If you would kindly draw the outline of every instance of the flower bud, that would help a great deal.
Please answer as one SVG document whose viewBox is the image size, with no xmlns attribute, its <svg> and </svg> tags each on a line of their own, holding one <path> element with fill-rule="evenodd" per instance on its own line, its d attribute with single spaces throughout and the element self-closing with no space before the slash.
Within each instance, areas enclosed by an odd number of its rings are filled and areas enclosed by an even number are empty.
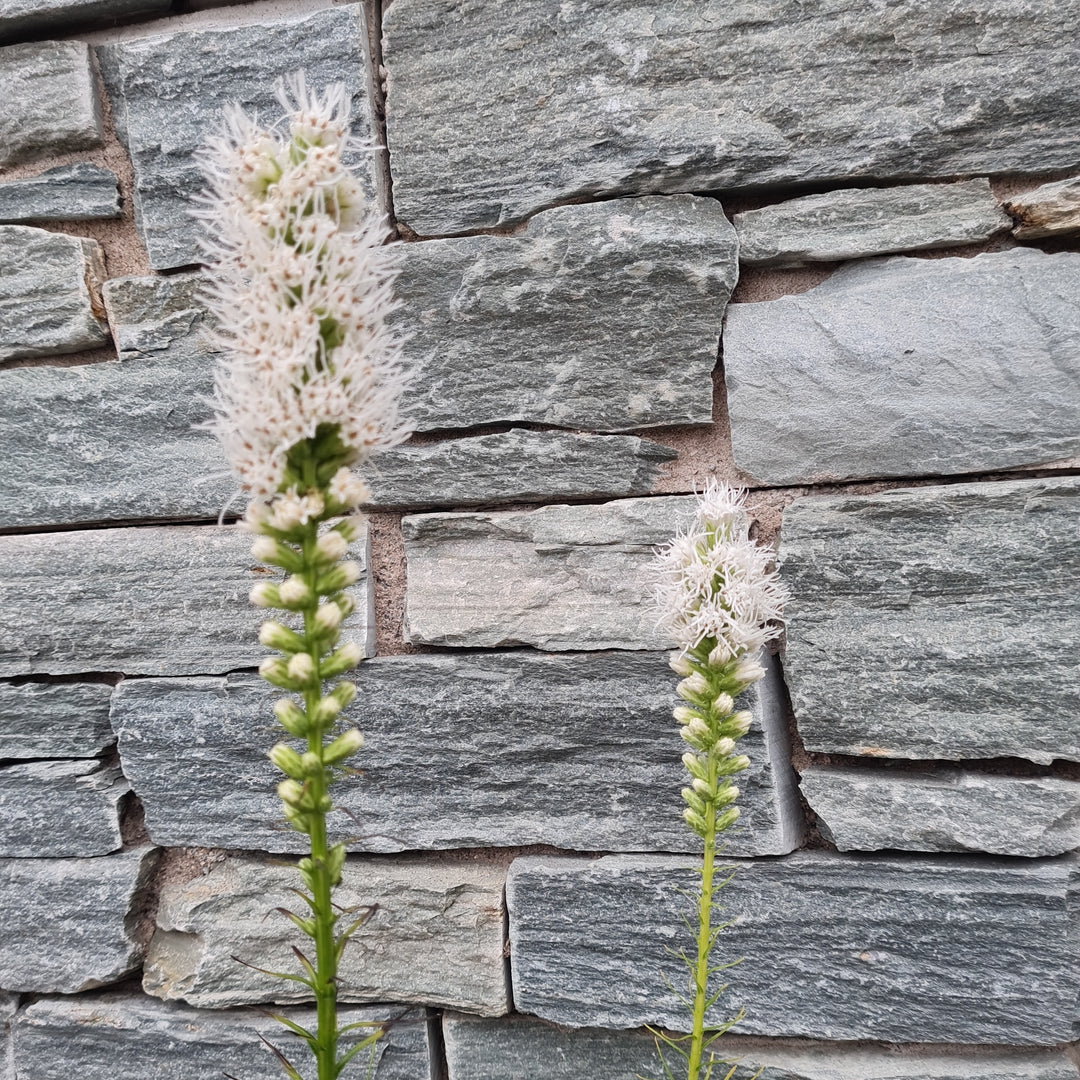
<svg viewBox="0 0 1080 1080">
<path fill-rule="evenodd" d="M 260 676 L 273 685 L 288 690 L 297 690 L 295 680 L 290 676 L 287 664 L 280 657 L 268 657 L 261 661 L 258 669 Z"/>
<path fill-rule="evenodd" d="M 740 755 L 730 757 L 718 763 L 717 772 L 718 776 L 728 776 L 745 770 L 750 766 L 750 761 L 748 757 L 744 755 Z"/>
<path fill-rule="evenodd" d="M 737 663 L 735 671 L 735 677 L 744 687 L 750 685 L 764 677 L 765 671 L 756 658 L 749 656 L 743 656 Z"/>
<path fill-rule="evenodd" d="M 320 577 L 316 583 L 316 591 L 321 595 L 327 595 L 338 592 L 357 582 L 361 575 L 361 568 L 357 562 L 350 560 L 341 563 Z"/>
<path fill-rule="evenodd" d="M 363 654 L 359 646 L 352 642 L 346 642 L 321 664 L 322 678 L 331 678 L 358 665 L 363 658 Z"/>
<path fill-rule="evenodd" d="M 707 724 L 699 717 L 695 716 L 688 724 L 688 731 L 696 737 L 701 738 L 710 735 L 710 730 Z"/>
<path fill-rule="evenodd" d="M 305 737 L 309 729 L 309 721 L 305 714 L 291 699 L 283 698 L 274 703 L 273 710 L 279 722 L 288 733 L 300 737 Z"/>
<path fill-rule="evenodd" d="M 717 793 L 714 800 L 718 809 L 727 805 L 735 801 L 740 793 L 740 788 L 734 785 L 728 785 Z"/>
<path fill-rule="evenodd" d="M 269 582 L 259 582 L 250 590 L 249 599 L 252 605 L 264 608 L 281 607 L 279 588 L 276 584 Z"/>
<path fill-rule="evenodd" d="M 323 762 L 319 754 L 309 750 L 304 752 L 300 757 L 300 762 L 304 775 L 308 776 L 312 776 L 318 773 L 323 768 Z"/>
<path fill-rule="evenodd" d="M 681 792 L 682 797 L 689 807 L 696 811 L 699 814 L 704 815 L 707 809 L 706 804 L 699 794 L 689 787 L 684 787 Z"/>
<path fill-rule="evenodd" d="M 259 535 L 254 541 L 251 548 L 251 553 L 254 558 L 260 561 L 270 563 L 274 561 L 278 551 L 278 543 L 273 538 L 263 535 Z"/>
<path fill-rule="evenodd" d="M 335 563 L 345 555 L 348 549 L 348 542 L 340 531 L 330 530 L 319 537 L 316 546 L 317 553 L 325 562 Z"/>
<path fill-rule="evenodd" d="M 300 756 L 295 750 L 283 743 L 278 743 L 270 749 L 268 756 L 273 765 L 289 777 L 299 780 L 303 778 L 305 773 Z"/>
<path fill-rule="evenodd" d="M 330 696 L 336 700 L 342 709 L 348 706 L 355 698 L 357 694 L 357 688 L 355 683 L 348 681 L 342 681 L 337 684 Z"/>
<path fill-rule="evenodd" d="M 339 532 L 348 545 L 356 541 L 362 533 L 365 520 L 363 514 L 354 514 L 341 520 L 332 531 Z"/>
<path fill-rule="evenodd" d="M 732 715 L 724 724 L 725 730 L 734 738 L 741 738 L 749 731 L 753 721 L 753 715 L 751 711 L 747 710 L 740 710 Z"/>
<path fill-rule="evenodd" d="M 297 652 L 305 648 L 306 644 L 300 636 L 279 622 L 272 620 L 267 620 L 261 624 L 259 632 L 259 642 L 265 646 L 290 653 Z"/>
<path fill-rule="evenodd" d="M 708 682 L 700 673 L 695 671 L 689 676 L 681 681 L 677 687 L 677 694 L 684 699 L 692 701 L 708 692 L 709 688 Z"/>
<path fill-rule="evenodd" d="M 293 575 L 286 579 L 280 586 L 278 590 L 282 605 L 292 608 L 303 607 L 312 600 L 312 594 L 306 582 L 300 577 Z"/>
<path fill-rule="evenodd" d="M 706 824 L 702 816 L 691 808 L 687 807 L 683 813 L 683 817 L 687 824 L 699 835 L 704 837 L 707 830 Z"/>
<path fill-rule="evenodd" d="M 362 734 L 357 729 L 351 729 L 340 736 L 323 749 L 323 760 L 328 765 L 333 765 L 351 756 L 363 747 L 364 741 Z"/>
<path fill-rule="evenodd" d="M 323 633 L 333 633 L 340 627 L 343 617 L 340 607 L 336 603 L 320 604 L 316 612 L 315 621 L 316 628 Z"/>
<path fill-rule="evenodd" d="M 277 793 L 283 802 L 290 806 L 298 806 L 305 793 L 304 787 L 294 779 L 287 779 L 278 784 L 277 789 Z"/>
<path fill-rule="evenodd" d="M 714 745 L 713 751 L 716 756 L 721 758 L 726 757 L 733 753 L 736 745 L 733 739 L 726 737 L 720 737 Z"/>
<path fill-rule="evenodd" d="M 688 751 L 682 755 L 682 761 L 688 772 L 694 777 L 703 779 L 707 778 L 707 769 L 705 765 L 697 755 Z"/>
<path fill-rule="evenodd" d="M 261 535 L 256 538 L 252 545 L 251 552 L 252 556 L 262 562 L 281 567 L 291 572 L 295 572 L 301 569 L 303 565 L 303 558 L 296 550 L 266 535 Z"/>
<path fill-rule="evenodd" d="M 692 786 L 695 791 L 704 798 L 711 799 L 714 793 L 712 787 L 705 778 L 695 777 L 692 782 Z"/>
<path fill-rule="evenodd" d="M 731 713 L 734 709 L 734 702 L 730 694 L 723 692 L 717 696 L 714 702 L 714 708 L 719 714 L 724 715 Z"/>
<path fill-rule="evenodd" d="M 270 514 L 269 506 L 260 501 L 252 501 L 248 506 L 240 526 L 246 531 L 258 534 L 263 532 L 267 525 Z"/>
<path fill-rule="evenodd" d="M 310 682 L 315 676 L 315 666 L 311 655 L 305 652 L 299 652 L 290 657 L 287 670 L 290 677 L 297 682 L 302 684 Z"/>
<path fill-rule="evenodd" d="M 673 717 L 678 723 L 683 725 L 691 723 L 695 719 L 700 719 L 699 714 L 695 711 L 690 709 L 685 706 L 677 706 L 673 711 Z"/>
<path fill-rule="evenodd" d="M 335 598 L 334 602 L 339 608 L 342 614 L 343 618 L 346 618 L 355 611 L 356 606 L 354 598 L 349 594 L 343 593 Z"/>
<path fill-rule="evenodd" d="M 713 668 L 719 667 L 729 662 L 732 658 L 730 649 L 727 643 L 722 640 L 710 651 L 708 658 L 708 665 Z"/>
<path fill-rule="evenodd" d="M 740 809 L 736 806 L 732 806 L 717 817 L 715 825 L 716 832 L 721 832 L 729 828 L 740 817 Z"/>
<path fill-rule="evenodd" d="M 694 671 L 694 669 L 686 658 L 684 654 L 680 652 L 673 652 L 669 658 L 669 664 L 672 669 L 677 674 L 684 677 L 690 676 Z"/>
<path fill-rule="evenodd" d="M 682 739 L 696 749 L 702 751 L 706 751 L 706 740 L 701 736 L 691 730 L 689 726 L 679 729 L 679 734 Z"/>
</svg>

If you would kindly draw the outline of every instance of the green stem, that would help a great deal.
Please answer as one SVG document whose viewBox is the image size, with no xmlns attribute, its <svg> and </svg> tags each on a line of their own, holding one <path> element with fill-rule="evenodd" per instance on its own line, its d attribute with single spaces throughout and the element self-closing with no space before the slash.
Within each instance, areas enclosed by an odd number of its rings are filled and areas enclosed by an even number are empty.
<svg viewBox="0 0 1080 1080">
<path fill-rule="evenodd" d="M 695 989 L 690 1050 L 688 1061 L 688 1080 L 699 1080 L 703 1051 L 709 956 L 711 940 L 711 916 L 713 897 L 713 882 L 716 847 L 716 805 L 711 799 L 706 806 L 705 819 L 706 827 L 698 909 L 697 959 L 694 974 Z M 709 769 L 710 788 L 715 791 L 716 785 L 716 764 L 710 756 Z"/>
</svg>

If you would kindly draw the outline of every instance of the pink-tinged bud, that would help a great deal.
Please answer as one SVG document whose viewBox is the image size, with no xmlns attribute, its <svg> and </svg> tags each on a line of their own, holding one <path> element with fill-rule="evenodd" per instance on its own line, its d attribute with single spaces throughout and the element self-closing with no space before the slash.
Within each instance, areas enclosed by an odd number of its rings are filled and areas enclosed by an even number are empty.
<svg viewBox="0 0 1080 1080">
<path fill-rule="evenodd" d="M 278 585 L 268 582 L 259 582 L 250 590 L 249 599 L 254 606 L 264 608 L 279 607 L 281 604 Z"/>
<path fill-rule="evenodd" d="M 313 679 L 315 672 L 314 661 L 309 653 L 297 653 L 288 660 L 288 675 L 298 683 L 308 683 Z"/>
</svg>

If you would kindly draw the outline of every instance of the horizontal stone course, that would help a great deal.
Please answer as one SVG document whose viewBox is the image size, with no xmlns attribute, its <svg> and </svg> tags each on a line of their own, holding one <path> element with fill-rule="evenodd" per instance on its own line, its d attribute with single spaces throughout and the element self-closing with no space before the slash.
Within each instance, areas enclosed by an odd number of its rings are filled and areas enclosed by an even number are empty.
<svg viewBox="0 0 1080 1080">
<path fill-rule="evenodd" d="M 1033 190 L 1009 198 L 1004 205 L 1016 220 L 1014 235 L 1020 240 L 1031 240 L 1073 233 L 1080 230 L 1080 178 L 1071 178 L 1037 187 Z"/>
<path fill-rule="evenodd" d="M 121 215 L 117 176 L 110 170 L 86 163 L 55 167 L 30 178 L 0 182 L 0 223 L 40 220 L 61 221 L 76 221 L 117 218 Z"/>
<path fill-rule="evenodd" d="M 48 758 L 94 758 L 116 741 L 109 720 L 109 707 L 113 687 L 100 683 L 26 683 L 20 684 L 0 683 L 0 759 L 29 760 Z"/>
<path fill-rule="evenodd" d="M 784 511 L 779 566 L 794 597 L 788 606 L 785 671 L 802 740 L 809 751 L 867 756 L 956 760 L 1008 756 L 1049 764 L 1053 759 L 1080 760 L 1080 732 L 1075 705 L 1075 642 L 1080 634 L 1080 601 L 1075 586 L 1080 565 L 1075 533 L 1080 479 L 1052 478 L 897 490 L 869 496 L 810 497 L 796 500 Z"/>
<path fill-rule="evenodd" d="M 97 23 L 167 12 L 170 6 L 170 0 L 0 0 L 0 42 L 21 36 Z"/>
</svg>

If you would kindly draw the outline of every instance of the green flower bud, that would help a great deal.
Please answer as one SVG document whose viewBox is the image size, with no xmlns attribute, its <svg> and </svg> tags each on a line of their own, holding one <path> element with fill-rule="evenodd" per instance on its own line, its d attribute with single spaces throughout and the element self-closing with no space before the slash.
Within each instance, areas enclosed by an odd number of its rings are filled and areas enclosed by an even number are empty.
<svg viewBox="0 0 1080 1080">
<path fill-rule="evenodd" d="M 688 806 L 683 813 L 683 817 L 687 824 L 700 836 L 704 837 L 707 831 L 707 827 L 703 817 L 697 812 Z"/>
<path fill-rule="evenodd" d="M 334 603 L 327 603 L 319 606 L 316 612 L 315 619 L 316 628 L 323 634 L 336 632 L 342 623 L 343 615 L 339 606 Z"/>
<path fill-rule="evenodd" d="M 730 784 L 718 791 L 714 799 L 715 805 L 719 808 L 726 806 L 735 801 L 740 793 L 740 789 L 736 786 Z"/>
<path fill-rule="evenodd" d="M 726 737 L 721 737 L 714 745 L 713 751 L 719 757 L 726 757 L 734 751 L 736 745 L 733 739 Z"/>
<path fill-rule="evenodd" d="M 321 664 L 322 678 L 331 678 L 358 665 L 364 657 L 359 646 L 352 642 L 346 642 Z"/>
<path fill-rule="evenodd" d="M 743 656 L 738 661 L 734 674 L 735 679 L 744 687 L 751 685 L 765 676 L 765 670 L 755 657 Z"/>
<path fill-rule="evenodd" d="M 343 618 L 346 618 L 355 611 L 356 604 L 354 598 L 348 594 L 342 594 L 334 598 L 333 602 L 338 606 L 342 614 Z"/>
<path fill-rule="evenodd" d="M 690 676 L 695 670 L 682 652 L 672 652 L 669 658 L 669 665 L 677 674 L 683 677 Z"/>
<path fill-rule="evenodd" d="M 314 721 L 322 728 L 329 726 L 337 717 L 341 710 L 341 706 L 337 698 L 332 695 L 322 697 L 317 704 L 313 712 Z"/>
<path fill-rule="evenodd" d="M 716 818 L 715 828 L 717 832 L 721 832 L 729 828 L 740 817 L 740 810 L 736 805 L 728 809 Z"/>
<path fill-rule="evenodd" d="M 281 567 L 290 572 L 295 572 L 303 568 L 303 557 L 292 548 L 268 536 L 258 536 L 252 545 L 251 552 L 253 557 L 262 562 Z"/>
<path fill-rule="evenodd" d="M 673 709 L 673 717 L 678 723 L 683 725 L 691 723 L 695 719 L 700 719 L 700 713 L 681 705 Z"/>
<path fill-rule="evenodd" d="M 259 665 L 259 673 L 262 678 L 274 685 L 284 689 L 294 691 L 299 688 L 289 673 L 288 667 L 282 659 L 277 657 L 266 657 Z"/>
<path fill-rule="evenodd" d="M 708 692 L 709 688 L 708 682 L 700 673 L 695 671 L 689 676 L 681 681 L 677 687 L 677 694 L 684 699 L 693 702 Z"/>
<path fill-rule="evenodd" d="M 250 603 L 256 607 L 269 608 L 281 607 L 282 603 L 280 597 L 279 588 L 275 583 L 267 582 L 258 582 L 251 590 L 249 594 Z"/>
<path fill-rule="evenodd" d="M 703 739 L 711 734 L 709 727 L 701 718 L 695 715 L 690 721 L 688 725 L 688 729 L 695 737 Z"/>
<path fill-rule="evenodd" d="M 734 709 L 734 701 L 730 694 L 723 692 L 716 697 L 713 706 L 717 713 L 724 715 L 731 713 Z"/>
<path fill-rule="evenodd" d="M 294 779 L 288 779 L 279 783 L 276 790 L 282 802 L 291 807 L 298 807 L 305 794 L 305 788 Z"/>
<path fill-rule="evenodd" d="M 753 715 L 751 711 L 747 710 L 740 710 L 732 715 L 723 725 L 725 733 L 729 734 L 734 738 L 741 738 L 749 731 L 753 721 Z"/>
<path fill-rule="evenodd" d="M 279 722 L 289 734 L 299 737 L 305 737 L 308 733 L 310 725 L 306 714 L 290 699 L 284 698 L 279 700 L 273 705 L 273 710 Z"/>
<path fill-rule="evenodd" d="M 284 807 L 284 816 L 292 828 L 302 833 L 309 834 L 311 823 L 308 814 L 290 805 L 286 804 Z"/>
<path fill-rule="evenodd" d="M 337 532 L 350 544 L 356 541 L 362 533 L 364 522 L 364 515 L 356 514 L 343 519 L 335 525 L 333 531 Z"/>
<path fill-rule="evenodd" d="M 719 763 L 717 767 L 717 772 L 719 776 L 728 776 L 746 770 L 750 764 L 749 758 L 744 755 L 740 755 L 727 758 Z"/>
<path fill-rule="evenodd" d="M 304 778 L 305 772 L 300 756 L 294 749 L 283 743 L 278 743 L 270 749 L 268 756 L 273 765 L 289 777 L 299 780 Z"/>
<path fill-rule="evenodd" d="M 338 592 L 359 581 L 361 574 L 359 563 L 350 560 L 341 563 L 323 575 L 317 580 L 315 588 L 317 593 L 321 595 L 329 595 Z"/>
<path fill-rule="evenodd" d="M 339 843 L 330 847 L 325 860 L 325 866 L 333 885 L 337 885 L 340 881 L 346 857 L 346 849 L 344 844 Z"/>
<path fill-rule="evenodd" d="M 296 610 L 307 606 L 314 598 L 306 582 L 300 577 L 293 575 L 286 579 L 279 587 L 278 592 L 282 606 L 292 610 Z"/>
<path fill-rule="evenodd" d="M 339 530 L 331 530 L 321 535 L 316 544 L 316 553 L 322 561 L 329 563 L 335 563 L 345 555 L 348 549 L 349 542 Z"/>
<path fill-rule="evenodd" d="M 261 624 L 259 632 L 259 642 L 267 647 L 278 649 L 283 652 L 292 653 L 298 652 L 307 647 L 302 637 L 279 622 L 272 620 L 267 620 Z"/>
<path fill-rule="evenodd" d="M 706 740 L 692 730 L 688 726 L 680 729 L 679 734 L 682 739 L 696 749 L 702 751 L 707 751 Z"/>
<path fill-rule="evenodd" d="M 706 764 L 694 753 L 689 752 L 682 754 L 682 762 L 692 777 L 697 778 L 706 779 L 708 775 Z"/>
<path fill-rule="evenodd" d="M 309 750 L 304 752 L 300 757 L 300 764 L 303 774 L 307 776 L 311 776 L 315 775 L 323 769 L 323 761 L 319 754 Z"/>
<path fill-rule="evenodd" d="M 323 749 L 323 760 L 328 765 L 333 765 L 351 756 L 363 747 L 364 741 L 362 734 L 356 729 L 351 729 L 340 736 Z"/>
<path fill-rule="evenodd" d="M 342 681 L 337 684 L 330 695 L 340 704 L 341 708 L 345 708 L 353 701 L 357 694 L 357 688 L 355 683 L 348 681 Z"/>
<path fill-rule="evenodd" d="M 312 682 L 315 678 L 315 665 L 311 655 L 305 652 L 299 652 L 290 657 L 287 668 L 289 676 L 298 683 L 302 685 Z"/>
<path fill-rule="evenodd" d="M 706 778 L 695 777 L 692 782 L 692 786 L 695 791 L 705 799 L 712 799 L 714 795 L 713 787 Z"/>
<path fill-rule="evenodd" d="M 703 815 L 706 811 L 706 802 L 691 788 L 687 787 L 682 789 L 681 794 L 688 806 Z"/>
</svg>

